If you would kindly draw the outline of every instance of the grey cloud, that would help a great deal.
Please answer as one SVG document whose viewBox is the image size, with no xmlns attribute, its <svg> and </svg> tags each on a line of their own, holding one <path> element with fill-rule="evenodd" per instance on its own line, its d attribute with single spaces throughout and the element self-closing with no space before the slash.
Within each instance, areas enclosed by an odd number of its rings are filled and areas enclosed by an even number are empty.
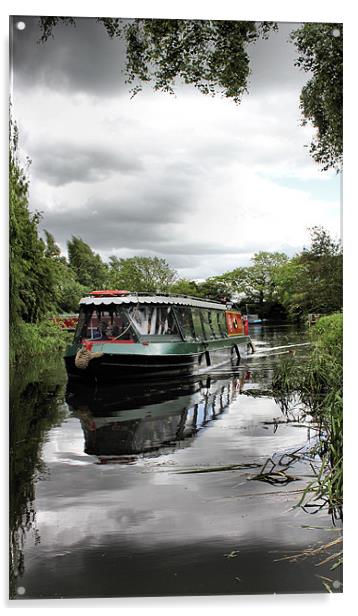
<svg viewBox="0 0 358 616">
<path fill-rule="evenodd" d="M 90 199 L 83 207 L 75 209 L 48 210 L 44 215 L 41 226 L 51 231 L 59 242 L 64 243 L 69 239 L 69 234 L 79 235 L 96 250 L 103 250 L 115 248 L 138 248 L 166 241 L 175 224 L 180 222 L 184 212 L 189 208 L 186 189 L 172 182 L 167 186 L 159 186 L 151 188 L 143 187 L 126 196 L 113 197 L 106 199 Z"/>
<path fill-rule="evenodd" d="M 96 22 L 95 18 L 77 18 L 76 26 L 59 24 L 54 31 L 54 36 L 45 43 L 38 43 L 41 34 L 38 17 L 30 16 L 14 16 L 13 22 L 23 21 L 27 26 L 22 32 L 13 27 L 12 63 L 15 87 L 20 86 L 33 87 L 37 85 L 44 85 L 54 90 L 71 92 L 71 94 L 78 92 L 103 96 L 117 95 L 121 92 L 128 92 L 128 87 L 124 82 L 122 71 L 124 66 L 124 49 L 123 42 L 119 39 L 110 39 L 101 23 Z"/>
<path fill-rule="evenodd" d="M 79 236 L 97 252 L 108 254 L 122 253 L 123 250 L 132 254 L 158 255 L 168 258 L 174 267 L 191 268 L 205 256 L 217 256 L 245 254 L 258 249 L 252 242 L 241 242 L 236 245 L 228 245 L 222 242 L 188 241 L 180 232 L 180 221 L 186 208 L 168 200 L 159 202 L 148 197 L 148 202 L 137 207 L 130 202 L 121 203 L 114 200 L 103 202 L 89 201 L 84 208 L 73 210 L 55 210 L 46 212 L 40 226 L 53 233 L 57 241 L 64 247 L 72 235 Z M 69 226 L 69 215 L 71 222 Z"/>
<path fill-rule="evenodd" d="M 37 177 L 54 186 L 62 186 L 74 182 L 95 182 L 103 180 L 115 173 L 128 174 L 141 170 L 143 166 L 135 156 L 128 153 L 124 154 L 107 150 L 103 150 L 98 147 L 75 146 L 71 144 L 51 144 L 44 148 L 40 146 L 30 147 L 31 151 L 30 156 L 33 160 L 33 170 Z"/>
<path fill-rule="evenodd" d="M 123 219 L 119 211 L 117 218 L 112 211 L 110 217 L 103 212 L 94 211 L 72 210 L 59 213 L 48 213 L 42 220 L 41 227 L 50 231 L 61 245 L 65 246 L 72 235 L 79 236 L 97 252 L 108 250 L 113 252 L 125 248 L 140 248 L 146 246 L 150 237 L 152 244 L 154 241 L 161 242 L 164 224 L 151 225 L 143 222 L 142 217 L 133 217 L 131 221 Z M 71 225 L 67 224 L 70 216 Z"/>
<path fill-rule="evenodd" d="M 297 89 L 297 85 L 303 85 L 307 80 L 307 75 L 294 68 L 294 63 L 297 56 L 297 51 L 294 45 L 289 39 L 290 33 L 300 27 L 300 23 L 283 23 L 278 23 L 279 27 L 278 32 L 272 32 L 268 41 L 260 39 L 256 41 L 254 45 L 250 45 L 249 51 L 250 61 L 249 96 L 260 93 L 267 90 L 276 90 L 281 89 L 284 84 L 286 90 Z"/>
<path fill-rule="evenodd" d="M 219 255 L 228 255 L 242 253 L 253 250 L 253 243 L 242 243 L 235 245 L 228 245 L 221 242 L 215 243 L 202 241 L 192 242 L 187 242 L 184 237 L 182 241 L 169 242 L 163 239 L 159 248 L 161 252 L 173 255 L 179 258 L 178 259 L 187 257 L 189 260 L 192 256 Z"/>
</svg>

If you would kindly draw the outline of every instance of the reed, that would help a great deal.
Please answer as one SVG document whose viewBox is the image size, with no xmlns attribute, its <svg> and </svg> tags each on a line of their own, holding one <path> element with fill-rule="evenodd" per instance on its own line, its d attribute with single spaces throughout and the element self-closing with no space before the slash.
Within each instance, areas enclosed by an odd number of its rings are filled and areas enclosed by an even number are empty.
<svg viewBox="0 0 358 616">
<path fill-rule="evenodd" d="M 298 406 L 303 414 L 310 415 L 317 428 L 319 437 L 313 453 L 319 455 L 320 467 L 318 472 L 312 464 L 315 475 L 314 480 L 309 483 L 303 493 L 299 505 L 311 511 L 327 506 L 333 517 L 342 519 L 343 513 L 343 318 L 341 313 L 322 317 L 310 332 L 311 348 L 307 360 L 302 364 L 293 356 L 279 365 L 274 372 L 272 386 L 275 399 L 280 405 L 286 415 Z"/>
</svg>

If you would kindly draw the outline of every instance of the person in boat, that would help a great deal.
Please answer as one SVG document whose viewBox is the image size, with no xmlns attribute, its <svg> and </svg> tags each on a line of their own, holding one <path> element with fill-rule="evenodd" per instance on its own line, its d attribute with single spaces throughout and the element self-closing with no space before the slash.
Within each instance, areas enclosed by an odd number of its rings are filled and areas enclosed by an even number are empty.
<svg viewBox="0 0 358 616">
<path fill-rule="evenodd" d="M 100 338 L 105 340 L 106 339 L 111 339 L 113 336 L 113 329 L 110 322 L 105 319 L 102 319 L 99 324 Z"/>
<path fill-rule="evenodd" d="M 106 340 L 115 340 L 119 338 L 123 340 L 131 340 L 132 336 L 124 321 L 119 317 L 113 319 L 113 324 L 110 319 L 102 318 L 99 324 L 99 339 Z"/>
</svg>

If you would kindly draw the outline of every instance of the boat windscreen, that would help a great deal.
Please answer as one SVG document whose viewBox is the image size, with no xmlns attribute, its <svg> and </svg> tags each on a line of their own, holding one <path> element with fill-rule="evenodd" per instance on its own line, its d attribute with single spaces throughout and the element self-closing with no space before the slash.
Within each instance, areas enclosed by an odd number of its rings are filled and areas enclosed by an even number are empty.
<svg viewBox="0 0 358 616">
<path fill-rule="evenodd" d="M 140 335 L 153 335 L 157 336 L 166 335 L 179 335 L 178 327 L 175 318 L 173 306 L 167 305 L 147 305 L 144 304 L 140 305 L 128 306 L 128 315 L 133 322 Z"/>
<path fill-rule="evenodd" d="M 109 305 L 99 305 L 93 306 L 90 305 L 85 307 L 81 308 L 77 327 L 75 335 L 75 340 L 84 338 L 94 340 L 134 340 L 133 329 L 124 310 L 121 306 Z"/>
</svg>

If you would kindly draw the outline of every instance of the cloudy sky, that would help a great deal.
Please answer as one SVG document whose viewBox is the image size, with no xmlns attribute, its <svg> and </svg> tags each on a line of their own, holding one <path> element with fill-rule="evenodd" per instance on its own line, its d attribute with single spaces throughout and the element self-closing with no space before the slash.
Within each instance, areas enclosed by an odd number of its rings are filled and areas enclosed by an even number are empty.
<svg viewBox="0 0 358 616">
<path fill-rule="evenodd" d="M 333 172 L 321 172 L 307 152 L 313 129 L 300 126 L 299 93 L 308 76 L 294 67 L 295 49 L 287 36 L 298 24 L 283 23 L 268 41 L 259 41 L 250 47 L 251 69 L 249 92 L 239 106 L 228 100 L 207 97 L 184 86 L 177 88 L 175 96 L 154 92 L 149 87 L 132 99 L 123 74 L 124 49 L 120 39 L 110 40 L 103 27 L 93 19 L 79 18 L 76 28 L 60 25 L 45 45 L 37 43 L 40 34 L 37 17 L 18 16 L 13 19 L 12 55 L 12 94 L 14 115 L 19 127 L 22 155 L 30 157 L 30 209 L 43 211 L 42 229 L 49 229 L 66 254 L 66 242 L 74 235 L 79 236 L 106 260 L 111 253 L 121 257 L 144 255 L 164 257 L 184 277 L 200 279 L 247 264 L 254 253 L 261 250 L 284 251 L 290 256 L 309 243 L 308 226 L 322 225 L 336 236 L 340 237 L 340 178 Z M 18 22 L 23 22 L 26 27 L 18 30 Z"/>
</svg>

